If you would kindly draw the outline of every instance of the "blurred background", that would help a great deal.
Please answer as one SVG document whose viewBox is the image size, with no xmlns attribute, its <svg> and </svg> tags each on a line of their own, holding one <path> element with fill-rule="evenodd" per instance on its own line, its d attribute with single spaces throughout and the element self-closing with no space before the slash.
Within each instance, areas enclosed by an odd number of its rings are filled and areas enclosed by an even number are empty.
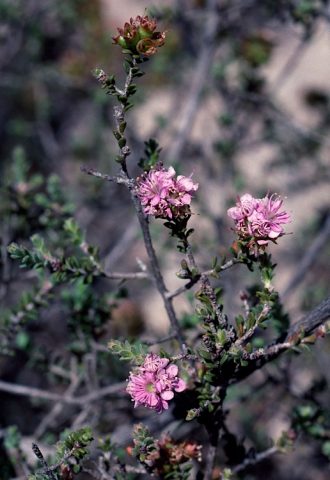
<svg viewBox="0 0 330 480">
<path fill-rule="evenodd" d="M 325 0 L 153 0 L 0 0 L 0 78 L 1 286 L 1 310 L 18 314 L 26 304 L 21 292 L 35 296 L 40 281 L 32 272 L 20 271 L 5 251 L 9 242 L 28 244 L 32 234 L 41 233 L 52 247 L 60 249 L 59 230 L 64 218 L 73 215 L 86 234 L 89 243 L 100 248 L 100 256 L 107 271 L 134 271 L 147 260 L 136 219 L 125 189 L 85 175 L 79 170 L 82 164 L 113 175 L 117 170 L 113 137 L 112 101 L 98 85 L 91 72 L 96 66 L 115 74 L 118 82 L 124 80 L 121 49 L 112 44 L 112 37 L 128 18 L 147 12 L 158 19 L 161 30 L 167 30 L 166 45 L 145 65 L 146 75 L 140 79 L 134 109 L 128 115 L 128 140 L 133 152 L 129 159 L 130 174 L 136 176 L 141 173 L 137 165 L 149 138 L 156 138 L 162 148 L 161 160 L 181 174 L 192 176 L 200 184 L 191 222 L 196 231 L 191 239 L 201 268 L 210 268 L 212 257 L 226 255 L 234 237 L 226 211 L 239 194 L 248 192 L 257 197 L 273 191 L 281 195 L 293 219 L 286 234 L 272 250 L 278 267 L 275 283 L 291 321 L 296 321 L 327 296 L 329 281 L 329 247 L 330 59 L 329 2 Z M 50 367 L 67 365 L 63 338 L 71 331 L 71 353 L 83 355 L 77 323 L 89 323 L 90 308 L 102 329 L 94 335 L 96 339 L 142 334 L 147 338 L 167 334 L 169 325 L 159 297 L 147 281 L 124 283 L 100 280 L 87 291 L 82 284 L 54 296 L 46 310 L 41 302 L 33 319 L 24 311 L 25 326 L 14 338 L 16 356 L 0 358 L 0 375 L 4 380 L 41 387 L 54 385 Z M 318 379 L 323 405 L 329 405 L 329 341 L 325 338 L 303 361 L 300 357 L 269 370 L 278 391 L 243 410 L 253 384 L 232 395 L 244 406 L 231 420 L 238 433 L 258 445 L 265 434 L 275 438 L 288 424 L 292 399 L 281 403 L 283 393 L 275 380 L 280 371 L 287 370 L 294 394 L 302 398 Z M 268 478 L 317 479 L 330 478 L 323 447 L 306 442 L 289 458 L 266 465 Z M 2 428 L 17 424 L 24 438 L 33 436 L 47 407 L 0 392 Z M 169 290 L 183 284 L 175 274 L 179 269 L 181 256 L 158 220 L 150 225 Z M 258 279 L 241 268 L 234 268 L 216 282 L 222 287 L 225 309 L 231 316 L 241 311 L 240 292 Z M 126 405 L 116 420 L 109 420 L 118 441 L 125 442 L 133 420 Z M 193 294 L 177 298 L 175 305 L 186 328 L 194 327 Z M 38 432 L 45 444 L 56 438 L 58 430 L 70 424 L 67 413 L 59 422 L 50 425 L 51 437 L 45 440 L 43 428 Z M 4 461 L 4 479 L 20 476 Z M 252 427 L 255 418 L 265 426 L 262 434 Z M 105 405 L 101 406 L 93 422 L 99 426 Z M 244 478 L 264 478 L 263 469 Z M 29 419 L 20 415 L 24 407 L 32 413 Z M 107 371 L 122 380 L 125 373 Z"/>
</svg>

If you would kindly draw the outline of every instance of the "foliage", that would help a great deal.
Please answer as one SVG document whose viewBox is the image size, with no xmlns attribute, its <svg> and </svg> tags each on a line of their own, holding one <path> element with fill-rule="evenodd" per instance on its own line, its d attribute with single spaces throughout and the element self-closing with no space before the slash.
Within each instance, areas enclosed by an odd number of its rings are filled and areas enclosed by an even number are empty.
<svg viewBox="0 0 330 480">
<path fill-rule="evenodd" d="M 102 36 L 100 8 L 86 0 L 50 1 L 43 9 L 31 0 L 14 2 L 0 1 L 0 11 L 9 27 L 4 49 L 12 64 L 11 77 L 4 68 L 4 119 L 7 134 L 3 146 L 7 161 L 1 167 L 1 271 L 3 282 L 0 299 L 7 304 L 0 320 L 2 367 L 8 369 L 0 383 L 2 394 L 22 395 L 31 399 L 4 409 L 5 426 L 0 432 L 0 466 L 5 480 L 23 476 L 33 480 L 72 480 L 82 474 L 86 478 L 123 480 L 153 477 L 164 479 L 234 479 L 247 469 L 255 479 L 264 477 L 255 466 L 278 452 L 289 454 L 293 446 L 309 441 L 319 457 L 310 454 L 311 463 L 320 468 L 330 457 L 326 383 L 327 372 L 321 364 L 309 374 L 311 386 L 300 385 L 299 375 L 307 361 L 302 352 L 328 333 L 329 302 L 320 287 L 319 304 L 303 321 L 292 324 L 283 297 L 276 289 L 277 259 L 280 267 L 285 262 L 278 252 L 289 216 L 278 195 L 270 196 L 267 177 L 254 197 L 244 194 L 233 200 L 232 191 L 244 192 L 247 182 L 237 160 L 254 143 L 271 146 L 272 168 L 294 168 L 299 177 L 299 164 L 310 155 L 318 166 L 310 180 L 323 181 L 322 141 L 329 123 L 329 101 L 324 94 L 308 95 L 309 102 L 318 108 L 318 119 L 308 133 L 292 122 L 276 103 L 263 70 L 271 61 L 276 44 L 269 32 L 273 27 L 300 32 L 302 45 L 308 45 L 321 18 L 327 18 L 325 2 L 316 1 L 224 3 L 195 1 L 188 12 L 162 6 L 155 10 L 156 20 L 146 15 L 130 19 L 112 40 L 122 48 L 123 73 L 108 59 L 109 41 Z M 161 119 L 147 141 L 139 142 L 136 126 L 146 119 L 137 107 L 134 117 L 129 111 L 144 99 L 140 91 L 152 95 L 148 78 L 164 83 L 158 75 L 171 63 L 174 77 L 166 80 L 175 90 L 198 49 L 200 57 L 191 78 L 187 76 L 187 124 Z M 162 300 L 170 328 L 165 338 L 150 338 L 150 331 L 139 334 L 139 309 L 126 295 L 148 302 L 149 282 Z M 217 121 L 218 139 L 211 145 L 208 131 L 202 132 L 208 148 L 186 143 L 201 98 L 207 99 L 211 91 L 223 103 Z M 204 173 L 218 178 L 217 189 L 222 191 L 231 224 L 211 212 L 203 197 Z M 124 272 L 127 264 L 142 252 L 129 240 L 131 219 L 126 213 L 135 210 L 148 260 L 137 258 L 138 271 Z M 171 291 L 162 273 L 174 240 L 178 251 L 173 256 L 181 286 Z M 288 425 L 280 437 L 272 440 L 267 424 L 280 402 Z M 319 237 L 317 253 L 301 262 L 313 271 L 313 262 L 323 264 Z M 177 315 L 175 299 L 186 292 L 188 312 Z M 195 156 L 206 162 L 192 177 L 185 177 Z M 156 139 L 163 129 L 173 136 L 164 152 Z M 94 69 L 94 84 L 85 76 L 96 63 L 114 71 L 110 75 L 100 68 Z M 157 30 L 157 19 L 172 23 L 174 33 Z M 84 166 L 76 174 L 75 159 L 89 158 L 94 167 Z M 127 367 L 128 361 L 135 405 L 129 402 L 130 384 L 124 383 Z M 214 57 L 211 76 L 197 70 Z M 82 198 L 66 187 L 77 177 Z M 268 462 L 270 474 L 284 479 L 277 465 Z M 160 208 L 147 210 L 142 185 L 147 181 L 149 206 Z M 114 271 L 116 249 L 122 250 L 119 272 Z M 31 419 L 25 429 L 21 415 L 12 417 L 15 408 Z M 34 462 L 26 453 L 26 440 L 32 439 Z M 103 140 L 108 129 L 113 133 L 115 148 Z M 127 230 L 118 242 L 114 230 L 123 225 Z M 77 120 L 79 141 L 75 144 L 72 122 Z M 210 221 L 220 235 L 211 242 Z M 303 249 L 286 252 L 295 259 L 304 254 Z M 107 98 L 113 105 L 113 118 L 108 118 Z M 243 197 L 253 200 L 253 212 L 244 204 Z M 155 180 L 154 172 L 161 173 L 162 187 Z M 195 205 L 197 187 L 201 193 L 198 209 Z M 178 176 L 168 162 L 178 162 Z M 12 93 L 18 80 L 19 96 Z M 324 212 L 322 228 L 329 224 Z M 93 168 L 99 164 L 108 174 Z M 160 312 L 153 309 L 156 324 Z M 79 118 L 87 103 L 90 108 Z M 293 225 L 295 239 L 300 234 Z M 288 183 L 277 187 L 288 190 Z"/>
<path fill-rule="evenodd" d="M 132 343 L 128 341 L 123 342 L 118 340 L 112 340 L 108 343 L 108 347 L 111 353 L 118 355 L 120 360 L 125 360 L 130 362 L 136 365 L 141 365 L 143 362 L 148 350 L 146 346 L 141 343 Z"/>
</svg>

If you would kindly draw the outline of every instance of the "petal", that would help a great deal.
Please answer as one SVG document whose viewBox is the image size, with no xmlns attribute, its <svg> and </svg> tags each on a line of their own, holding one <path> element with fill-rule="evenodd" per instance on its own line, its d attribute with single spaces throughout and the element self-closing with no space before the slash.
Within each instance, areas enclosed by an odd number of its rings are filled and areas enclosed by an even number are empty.
<svg viewBox="0 0 330 480">
<path fill-rule="evenodd" d="M 184 391 L 187 387 L 185 381 L 179 378 L 176 385 L 174 389 L 176 392 L 180 392 Z"/>
<path fill-rule="evenodd" d="M 166 368 L 166 372 L 169 376 L 173 378 L 174 377 L 178 374 L 178 367 L 176 365 L 172 364 L 170 365 Z"/>
<path fill-rule="evenodd" d="M 273 239 L 278 238 L 281 234 L 283 232 L 276 232 L 273 230 L 274 231 L 270 231 L 269 235 L 268 233 L 269 238 Z"/>
<path fill-rule="evenodd" d="M 161 200 L 160 196 L 155 194 L 151 200 L 150 202 L 152 206 L 153 206 L 157 205 L 160 201 Z"/>
<path fill-rule="evenodd" d="M 162 410 L 160 411 L 166 410 L 168 409 L 168 405 L 167 401 L 163 400 L 162 401 Z"/>
<path fill-rule="evenodd" d="M 257 240 L 257 244 L 260 245 L 268 245 L 268 241 L 266 240 Z"/>
<path fill-rule="evenodd" d="M 240 198 L 240 202 L 251 202 L 255 200 L 252 196 L 251 196 L 252 195 L 247 193 L 243 195 Z"/>
<path fill-rule="evenodd" d="M 162 382 L 161 381 L 157 381 L 155 385 L 157 392 L 161 392 L 162 391 L 164 387 Z"/>
<path fill-rule="evenodd" d="M 160 363 L 160 369 L 161 369 L 165 368 L 168 364 L 169 363 L 169 359 L 165 358 L 161 358 Z"/>
<path fill-rule="evenodd" d="M 161 397 L 162 399 L 167 401 L 173 399 L 174 395 L 173 391 L 169 390 L 167 390 L 161 393 Z"/>
<path fill-rule="evenodd" d="M 150 405 L 152 407 L 156 406 L 159 400 L 157 395 L 152 393 L 148 395 L 148 405 Z"/>
<path fill-rule="evenodd" d="M 184 204 L 189 205 L 191 202 L 191 195 L 186 193 L 187 194 L 184 194 L 181 198 L 181 202 Z"/>
<path fill-rule="evenodd" d="M 169 188 L 165 187 L 161 189 L 160 196 L 163 200 L 164 199 L 167 197 L 168 193 L 168 189 Z"/>
<path fill-rule="evenodd" d="M 239 220 L 243 218 L 243 215 L 240 208 L 236 207 L 233 207 L 227 210 L 227 215 L 231 218 L 235 220 Z"/>
</svg>

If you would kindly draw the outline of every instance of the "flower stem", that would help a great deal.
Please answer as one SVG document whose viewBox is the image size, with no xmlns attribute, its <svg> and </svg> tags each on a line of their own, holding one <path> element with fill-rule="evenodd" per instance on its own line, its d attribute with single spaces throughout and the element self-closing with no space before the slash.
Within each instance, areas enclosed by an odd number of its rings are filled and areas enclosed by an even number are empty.
<svg viewBox="0 0 330 480">
<path fill-rule="evenodd" d="M 168 291 L 165 285 L 163 277 L 160 268 L 157 256 L 153 246 L 148 222 L 144 214 L 140 201 L 134 192 L 134 188 L 131 187 L 131 197 L 135 208 L 142 232 L 146 250 L 150 263 L 151 272 L 156 286 L 163 300 L 163 303 L 170 321 L 171 326 L 174 331 L 183 352 L 185 351 L 185 341 L 173 305 L 173 299 L 168 297 Z"/>
</svg>

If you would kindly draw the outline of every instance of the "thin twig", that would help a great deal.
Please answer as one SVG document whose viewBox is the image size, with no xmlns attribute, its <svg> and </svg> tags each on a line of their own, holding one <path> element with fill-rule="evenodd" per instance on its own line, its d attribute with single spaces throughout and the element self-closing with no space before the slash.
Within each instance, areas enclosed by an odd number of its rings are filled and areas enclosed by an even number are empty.
<svg viewBox="0 0 330 480">
<path fill-rule="evenodd" d="M 181 349 L 184 353 L 185 347 L 185 341 L 172 303 L 172 299 L 167 297 L 168 290 L 166 288 L 159 264 L 153 245 L 148 222 L 144 214 L 140 201 L 132 187 L 131 190 L 131 196 L 137 215 L 143 235 L 146 251 L 150 262 L 150 266 L 157 290 L 158 290 L 163 300 L 163 303 L 170 321 L 171 326 L 175 333 L 181 346 Z"/>
<path fill-rule="evenodd" d="M 271 86 L 270 84 L 270 90 L 274 96 L 274 92 L 278 93 L 278 91 L 283 85 L 288 78 L 290 78 L 290 75 L 298 65 L 301 60 L 303 51 L 304 51 L 307 45 L 306 38 L 302 38 L 298 44 L 290 54 L 290 55 L 284 66 L 279 73 Z"/>
<path fill-rule="evenodd" d="M 261 321 L 262 321 L 266 318 L 270 311 L 270 307 L 268 304 L 264 304 L 264 306 L 262 310 L 256 319 L 255 324 L 250 328 L 239 338 L 234 342 L 234 345 L 239 347 L 241 346 L 248 340 L 252 337 L 255 331 L 258 327 Z"/>
<path fill-rule="evenodd" d="M 129 184 L 128 179 L 120 175 L 114 176 L 113 176 L 106 174 L 100 172 L 95 169 L 85 166 L 81 166 L 80 169 L 82 172 L 87 174 L 88 175 L 92 176 L 111 182 L 119 184 Z"/>
<path fill-rule="evenodd" d="M 120 272 L 110 272 L 105 270 L 98 259 L 92 252 L 89 245 L 84 239 L 79 246 L 82 251 L 90 260 L 94 267 L 100 275 L 109 279 L 116 280 L 143 279 L 150 278 L 149 273 L 145 271 L 137 272 L 126 272 L 128 273 Z M 103 175 L 99 171 L 98 174 Z"/>
<path fill-rule="evenodd" d="M 176 338 L 176 335 L 174 334 L 170 334 L 172 335 L 168 335 L 159 339 L 147 340 L 143 340 L 143 343 L 146 345 L 150 346 L 167 342 L 167 341 L 172 340 Z"/>
<path fill-rule="evenodd" d="M 246 468 L 254 465 L 279 452 L 279 448 L 276 446 L 274 446 L 262 452 L 258 453 L 256 453 L 254 457 L 250 458 L 247 458 L 240 464 L 231 469 L 231 472 L 234 473 L 234 474 L 246 469 Z"/>
<path fill-rule="evenodd" d="M 327 218 L 323 227 L 308 249 L 307 250 L 298 266 L 298 267 L 291 279 L 289 281 L 281 296 L 282 301 L 286 300 L 304 279 L 306 274 L 314 263 L 315 259 L 319 256 L 321 251 L 326 244 L 330 235 L 330 214 Z"/>
<path fill-rule="evenodd" d="M 50 474 L 48 473 L 53 472 L 56 470 L 74 454 L 75 450 L 80 447 L 75 446 L 67 453 L 62 457 L 60 461 L 59 460 L 56 464 L 50 465 L 50 466 L 46 464 L 44 468 L 39 470 L 38 473 L 43 473 Z M 57 479 L 54 476 L 50 477 L 55 480 Z"/>
<path fill-rule="evenodd" d="M 115 395 L 121 392 L 123 392 L 126 386 L 126 382 L 122 382 L 112 385 L 107 386 L 88 394 L 77 397 L 67 396 L 32 387 L 14 384 L 0 380 L 0 391 L 2 391 L 16 395 L 27 396 L 33 398 L 38 398 L 44 400 L 59 402 L 62 402 L 73 405 L 82 406 L 87 403 L 95 401 L 107 396 Z"/>
<path fill-rule="evenodd" d="M 295 323 L 288 331 L 284 342 L 276 343 L 275 344 L 265 348 L 261 348 L 245 356 L 250 360 L 263 359 L 263 364 L 275 358 L 283 351 L 291 348 L 300 343 L 300 342 L 304 337 L 308 337 L 312 332 L 330 318 L 330 297 L 322 302 L 303 319 Z"/>
<path fill-rule="evenodd" d="M 250 353 L 245 352 L 242 357 L 250 362 L 249 363 L 246 368 L 241 368 L 237 374 L 236 378 L 230 383 L 235 383 L 244 379 L 258 369 L 259 369 L 269 362 L 277 358 L 279 354 L 294 347 L 303 341 L 304 338 L 310 336 L 315 330 L 326 322 L 327 322 L 330 317 L 330 297 L 322 302 L 305 317 L 291 326 L 286 335 L 284 340 L 264 348 L 258 349 Z"/>
<path fill-rule="evenodd" d="M 203 479 L 206 480 L 211 480 L 213 475 L 213 470 L 215 459 L 217 448 L 217 446 L 215 445 L 210 444 L 208 448 L 205 470 Z"/>
<path fill-rule="evenodd" d="M 54 421 L 61 413 L 64 407 L 65 403 L 64 401 L 60 401 L 54 405 L 52 409 L 48 413 L 48 414 L 44 416 L 41 422 L 40 422 L 33 435 L 34 439 L 39 439 L 46 431 L 49 426 L 51 426 Z M 64 397 L 71 397 L 79 387 L 82 378 L 77 377 L 74 382 L 69 385 L 63 396 Z"/>
<path fill-rule="evenodd" d="M 266 348 L 262 348 L 258 349 L 251 353 L 245 353 L 242 357 L 250 361 L 254 360 L 263 359 L 268 359 L 268 361 L 276 356 L 283 351 L 291 348 L 291 347 L 295 345 L 291 342 L 281 342 L 283 343 L 278 343 L 270 346 Z"/>
<path fill-rule="evenodd" d="M 290 341 L 298 335 L 303 333 L 305 337 L 306 336 L 310 335 L 315 329 L 326 322 L 330 317 L 330 297 L 329 297 L 323 301 L 316 307 L 306 316 L 301 320 L 293 324 L 288 331 L 286 336 L 286 340 Z"/>
<path fill-rule="evenodd" d="M 207 276 L 212 275 L 219 272 L 218 270 L 216 271 L 213 269 L 211 269 L 206 271 L 199 273 L 201 274 L 196 275 L 184 285 L 171 292 L 168 292 L 167 295 L 168 298 L 174 298 L 179 295 L 185 292 L 194 286 L 202 277 L 203 276 Z M 224 271 L 239 263 L 241 263 L 240 260 L 236 259 L 232 259 L 223 265 L 219 267 L 220 271 Z"/>
<path fill-rule="evenodd" d="M 150 278 L 150 274 L 147 272 L 126 272 L 128 273 L 120 272 L 103 272 L 103 276 L 109 279 L 116 280 L 127 280 L 146 279 Z"/>
<path fill-rule="evenodd" d="M 201 47 L 195 67 L 193 77 L 189 79 L 190 90 L 187 95 L 179 125 L 176 129 L 176 137 L 172 143 L 167 156 L 167 160 L 171 162 L 174 160 L 179 159 L 187 141 L 190 132 L 193 126 L 200 101 L 202 92 L 209 77 L 208 75 L 216 49 L 216 44 L 215 40 L 219 25 L 219 16 L 217 12 L 218 4 L 218 0 L 209 0 L 207 7 L 208 20 L 206 22 L 204 31 L 205 33 L 203 38 Z"/>
<path fill-rule="evenodd" d="M 128 224 L 123 234 L 117 242 L 105 255 L 103 262 L 104 266 L 104 270 L 107 271 L 117 263 L 130 249 L 132 244 L 135 242 L 139 232 L 139 225 L 137 220 L 134 216 L 134 218 L 128 220 Z"/>
</svg>

